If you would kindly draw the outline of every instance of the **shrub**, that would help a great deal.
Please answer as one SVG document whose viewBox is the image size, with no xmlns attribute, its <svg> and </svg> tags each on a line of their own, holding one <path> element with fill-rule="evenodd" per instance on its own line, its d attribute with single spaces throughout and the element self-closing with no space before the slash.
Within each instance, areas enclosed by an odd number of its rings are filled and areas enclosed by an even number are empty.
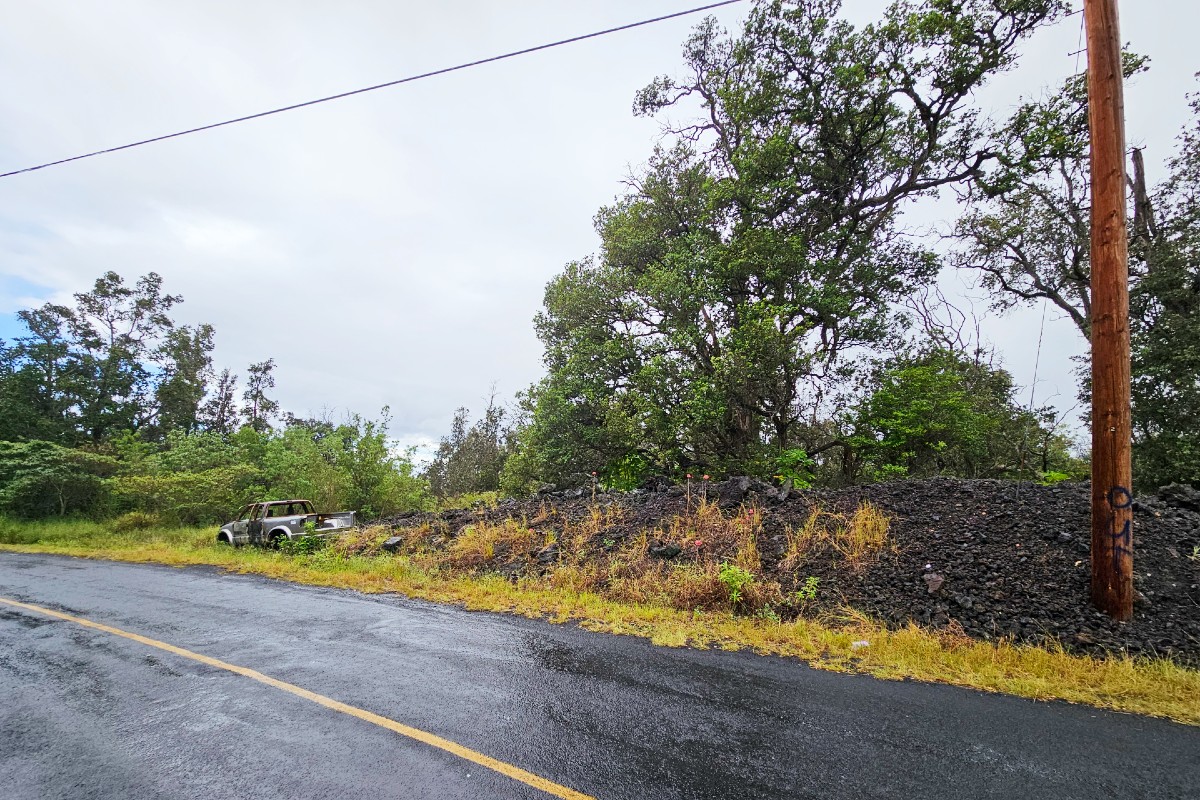
<svg viewBox="0 0 1200 800">
<path fill-rule="evenodd" d="M 116 532 L 121 533 L 152 528 L 161 526 L 162 522 L 157 514 L 139 511 L 132 511 L 115 518 L 109 525 Z"/>
<path fill-rule="evenodd" d="M 753 580 L 753 574 L 747 569 L 724 561 L 719 567 L 718 578 L 727 589 L 730 603 L 735 606 L 740 604 L 743 594 L 743 588 Z"/>
</svg>

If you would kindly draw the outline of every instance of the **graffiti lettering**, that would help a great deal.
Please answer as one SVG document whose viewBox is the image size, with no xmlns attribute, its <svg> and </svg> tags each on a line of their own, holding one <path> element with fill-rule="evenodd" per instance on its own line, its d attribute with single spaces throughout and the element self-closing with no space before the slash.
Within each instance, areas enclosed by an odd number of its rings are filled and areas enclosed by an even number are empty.
<svg viewBox="0 0 1200 800">
<path fill-rule="evenodd" d="M 1114 572 L 1119 572 L 1119 565 L 1123 556 L 1132 556 L 1131 540 L 1132 536 L 1132 520 L 1125 520 L 1119 531 L 1115 530 L 1116 522 L 1115 515 L 1111 520 L 1110 525 L 1113 529 L 1109 536 L 1113 540 L 1112 555 Z"/>
<path fill-rule="evenodd" d="M 1130 508 L 1133 503 L 1133 496 L 1129 489 L 1121 486 L 1114 486 L 1107 492 L 1107 500 L 1110 506 L 1115 509 L 1121 509 Z"/>
</svg>

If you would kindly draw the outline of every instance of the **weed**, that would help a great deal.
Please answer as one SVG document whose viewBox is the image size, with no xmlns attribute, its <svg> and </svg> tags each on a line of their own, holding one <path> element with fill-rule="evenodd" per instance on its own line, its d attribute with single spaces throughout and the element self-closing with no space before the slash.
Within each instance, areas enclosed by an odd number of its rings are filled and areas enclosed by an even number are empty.
<svg viewBox="0 0 1200 800">
<path fill-rule="evenodd" d="M 807 615 L 810 606 L 816 602 L 820 580 L 815 576 L 809 575 L 788 597 L 789 603 L 800 618 Z"/>
<path fill-rule="evenodd" d="M 775 462 L 776 474 L 773 476 L 781 481 L 791 481 L 794 488 L 801 489 L 806 489 L 811 487 L 810 479 L 815 468 L 815 462 L 803 449 L 795 448 L 781 451 Z"/>
<path fill-rule="evenodd" d="M 523 557 L 533 550 L 538 540 L 536 531 L 515 520 L 510 519 L 498 525 L 485 522 L 464 527 L 453 540 L 446 551 L 446 561 L 449 566 L 472 571 L 477 570 L 497 558 L 515 556 Z"/>
<path fill-rule="evenodd" d="M 780 623 L 782 620 L 778 613 L 770 605 L 766 605 L 761 609 L 760 609 L 756 616 L 761 619 L 770 621 L 776 623 Z"/>
<path fill-rule="evenodd" d="M 723 562 L 719 568 L 718 577 L 728 590 L 729 600 L 732 605 L 736 606 L 741 602 L 744 587 L 753 580 L 753 574 L 747 569 L 728 562 Z"/>
<path fill-rule="evenodd" d="M 329 544 L 330 549 L 343 558 L 356 556 L 373 555 L 379 555 L 381 544 L 393 534 L 389 527 L 381 525 L 374 525 L 349 532 L 338 537 Z"/>
<path fill-rule="evenodd" d="M 854 569 L 860 569 L 876 554 L 885 548 L 887 541 L 890 521 L 886 514 L 876 506 L 868 502 L 863 502 L 856 509 L 851 516 L 847 527 L 839 530 L 840 535 L 834 536 L 834 544 Z"/>
<path fill-rule="evenodd" d="M 322 537 L 314 536 L 305 536 L 293 539 L 283 537 L 278 540 L 278 548 L 281 553 L 290 556 L 301 556 L 314 554 L 327 546 L 328 540 Z"/>
<path fill-rule="evenodd" d="M 819 580 L 816 576 L 807 576 L 804 581 L 801 587 L 793 592 L 794 597 L 798 600 L 805 603 L 814 601 L 817 595 Z"/>
</svg>

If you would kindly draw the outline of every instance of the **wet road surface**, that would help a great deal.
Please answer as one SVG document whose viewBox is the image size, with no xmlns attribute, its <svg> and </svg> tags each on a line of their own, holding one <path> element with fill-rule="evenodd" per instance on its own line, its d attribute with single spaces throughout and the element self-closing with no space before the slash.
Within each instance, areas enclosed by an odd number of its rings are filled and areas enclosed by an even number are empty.
<svg viewBox="0 0 1200 800">
<path fill-rule="evenodd" d="M 1200 798 L 1200 729 L 1061 703 L 1040 703 L 943 686 L 890 682 L 812 670 L 794 661 L 743 654 L 655 648 L 646 641 L 390 597 L 300 586 L 202 568 L 179 569 L 0 552 L 0 597 L 51 608 L 237 665 L 438 736 L 595 798 L 1002 798 Z M 0 798 L 545 798 L 553 796 L 486 767 L 232 672 L 71 622 L 0 604 Z"/>
</svg>

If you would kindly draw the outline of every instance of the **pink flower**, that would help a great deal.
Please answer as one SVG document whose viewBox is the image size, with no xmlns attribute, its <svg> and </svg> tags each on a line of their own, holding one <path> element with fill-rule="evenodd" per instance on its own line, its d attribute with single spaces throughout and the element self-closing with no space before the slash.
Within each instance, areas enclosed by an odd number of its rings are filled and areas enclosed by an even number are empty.
<svg viewBox="0 0 1200 800">
<path fill-rule="evenodd" d="M 695 545 L 697 548 L 701 548 L 703 545 L 703 541 L 701 540 L 696 540 Z"/>
<path fill-rule="evenodd" d="M 702 477 L 705 481 L 709 480 L 709 476 L 708 474 L 704 474 Z"/>
<path fill-rule="evenodd" d="M 689 479 L 690 479 L 693 477 L 691 473 L 689 473 L 685 476 Z"/>
</svg>

